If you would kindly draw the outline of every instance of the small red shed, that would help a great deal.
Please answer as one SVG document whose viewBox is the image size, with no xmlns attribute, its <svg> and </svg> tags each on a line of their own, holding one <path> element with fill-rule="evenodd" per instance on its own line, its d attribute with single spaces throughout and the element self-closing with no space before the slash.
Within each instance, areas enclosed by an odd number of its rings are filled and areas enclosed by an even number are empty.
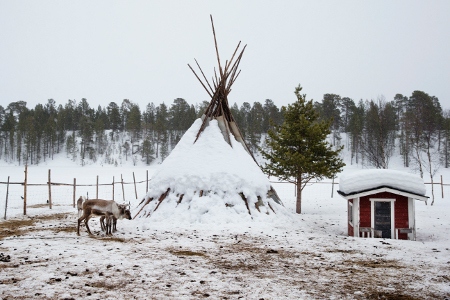
<svg viewBox="0 0 450 300">
<path fill-rule="evenodd" d="M 388 238 L 410 240 L 416 240 L 415 207 L 415 200 L 426 201 L 429 197 L 425 196 L 426 190 L 423 180 L 418 176 L 408 173 L 399 171 L 376 169 L 351 172 L 343 175 L 340 180 L 338 193 L 347 200 L 348 206 L 348 235 L 356 237 L 365 237 Z"/>
</svg>

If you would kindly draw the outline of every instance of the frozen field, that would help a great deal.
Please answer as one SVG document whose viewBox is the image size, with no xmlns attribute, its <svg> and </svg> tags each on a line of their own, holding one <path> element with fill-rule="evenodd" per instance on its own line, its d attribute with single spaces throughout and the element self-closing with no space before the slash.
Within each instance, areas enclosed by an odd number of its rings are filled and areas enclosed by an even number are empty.
<svg viewBox="0 0 450 300">
<path fill-rule="evenodd" d="M 76 234 L 77 211 L 72 207 L 72 187 L 52 187 L 53 210 L 45 206 L 48 193 L 47 186 L 29 188 L 27 216 L 23 216 L 23 186 L 10 185 L 7 221 L 3 220 L 6 185 L 0 184 L 0 195 L 0 297 L 4 299 L 194 299 L 416 299 L 443 299 L 450 297 L 450 190 L 446 187 L 444 200 L 438 187 L 436 203 L 432 206 L 416 201 L 417 241 L 407 241 L 351 238 L 346 236 L 346 201 L 335 193 L 339 185 L 335 185 L 333 199 L 330 184 L 316 184 L 306 187 L 303 198 L 303 214 L 264 222 L 245 221 L 226 224 L 180 224 L 135 220 L 122 220 L 118 222 L 118 232 L 112 237 L 105 237 L 96 219 L 91 221 L 94 236 L 90 238 L 83 226 L 80 238 Z M 71 183 L 77 177 L 77 184 L 95 184 L 97 174 L 101 183 L 120 181 L 121 173 L 125 182 L 133 182 L 132 171 L 139 182 L 145 180 L 147 168 L 151 177 L 153 168 L 127 166 L 123 167 L 88 166 L 84 167 L 63 167 L 53 164 L 29 168 L 28 183 L 47 183 L 48 169 L 52 169 L 52 182 Z M 273 184 L 287 208 L 293 213 L 295 203 L 294 188 L 289 184 Z M 24 167 L 1 165 L 1 181 L 23 181 Z M 145 182 L 137 185 L 138 200 L 132 184 L 125 186 L 125 198 L 134 208 L 145 194 Z M 99 188 L 99 198 L 111 198 L 112 187 Z M 93 198 L 96 192 L 95 187 L 80 188 L 76 190 Z M 121 185 L 115 185 L 115 198 L 119 203 L 123 198 Z M 450 178 L 450 173 L 443 170 L 444 178 Z"/>
</svg>

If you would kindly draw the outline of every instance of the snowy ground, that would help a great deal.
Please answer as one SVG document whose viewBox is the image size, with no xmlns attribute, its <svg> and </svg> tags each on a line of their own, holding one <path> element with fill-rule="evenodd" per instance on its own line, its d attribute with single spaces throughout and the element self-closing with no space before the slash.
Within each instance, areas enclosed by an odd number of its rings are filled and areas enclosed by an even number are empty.
<svg viewBox="0 0 450 300">
<path fill-rule="evenodd" d="M 76 234 L 77 213 L 72 206 L 71 188 L 52 190 L 55 205 L 51 211 L 45 205 L 46 187 L 32 189 L 27 216 L 22 216 L 21 186 L 10 186 L 10 196 L 6 221 L 3 220 L 6 185 L 1 184 L 0 192 L 0 297 L 4 299 L 134 299 L 375 299 L 450 299 L 450 189 L 444 190 L 446 197 L 441 200 L 439 188 L 434 206 L 416 201 L 417 241 L 407 241 L 353 238 L 346 236 L 346 202 L 335 193 L 331 198 L 331 186 L 327 184 L 314 184 L 304 191 L 303 214 L 268 222 L 239 222 L 228 224 L 172 224 L 123 220 L 118 222 L 118 232 L 112 237 L 105 237 L 96 219 L 91 221 L 95 234 L 90 238 L 83 226 L 80 238 Z M 76 176 L 77 182 L 94 183 L 98 175 L 108 181 L 117 180 L 122 173 L 125 181 L 132 181 L 132 172 L 136 173 L 136 180 L 144 180 L 146 167 L 59 167 L 60 163 L 29 168 L 29 183 L 42 183 L 47 181 L 47 169 L 52 168 L 52 181 L 71 183 Z M 295 199 L 293 187 L 287 184 L 274 184 L 288 210 L 293 212 Z M 9 166 L 2 164 L 0 181 L 6 181 L 8 175 L 12 181 L 23 181 L 23 167 Z M 137 200 L 132 185 L 125 188 L 126 200 L 135 205 L 145 193 L 145 185 L 138 186 Z M 112 193 L 109 186 L 98 195 L 105 198 Z M 445 178 L 450 179 L 450 172 L 441 169 Z M 121 193 L 121 186 L 116 186 L 116 192 Z M 96 193 L 91 187 L 89 195 Z"/>
</svg>

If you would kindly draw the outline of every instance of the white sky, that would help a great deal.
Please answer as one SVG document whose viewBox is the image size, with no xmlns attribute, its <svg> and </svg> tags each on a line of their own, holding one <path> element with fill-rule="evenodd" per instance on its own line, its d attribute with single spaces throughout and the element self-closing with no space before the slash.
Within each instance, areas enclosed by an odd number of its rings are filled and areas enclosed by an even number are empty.
<svg viewBox="0 0 450 300">
<path fill-rule="evenodd" d="M 321 100 L 324 93 L 334 93 L 355 99 L 376 99 L 381 96 L 391 101 L 397 92 L 409 97 L 414 90 L 421 90 L 440 99 L 443 108 L 450 108 L 450 1 L 183 1 L 0 1 L 0 105 L 4 106 L 14 101 L 25 100 L 30 108 L 51 98 L 55 99 L 57 104 L 64 104 L 70 99 L 87 98 L 91 107 L 106 106 L 113 100 L 119 104 L 126 98 L 140 105 L 142 110 L 148 102 L 172 104 L 175 98 L 181 97 L 192 104 L 208 100 L 208 96 L 187 66 L 197 59 L 208 77 L 212 76 L 216 61 L 209 15 L 213 14 L 222 62 L 229 59 L 239 40 L 248 45 L 241 64 L 242 72 L 234 85 L 228 101 L 238 103 L 260 101 L 271 99 L 279 106 L 295 102 L 294 88 L 300 83 L 308 99 Z"/>
</svg>

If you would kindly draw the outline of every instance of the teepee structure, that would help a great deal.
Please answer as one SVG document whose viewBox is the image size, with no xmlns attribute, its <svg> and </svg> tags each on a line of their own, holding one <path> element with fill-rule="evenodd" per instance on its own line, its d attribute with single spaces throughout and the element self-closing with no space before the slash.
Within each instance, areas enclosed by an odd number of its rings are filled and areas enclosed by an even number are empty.
<svg viewBox="0 0 450 300">
<path fill-rule="evenodd" d="M 161 220 L 169 218 L 186 219 L 191 222 L 213 220 L 221 219 L 229 222 L 236 219 L 235 214 L 245 215 L 253 219 L 255 215 L 276 215 L 278 210 L 285 212 L 283 204 L 267 178 L 261 170 L 245 141 L 230 110 L 228 99 L 233 84 L 240 73 L 238 68 L 246 47 L 240 48 L 240 41 L 231 58 L 223 66 L 220 60 L 213 20 L 211 16 L 211 21 L 218 66 L 218 70 L 214 70 L 214 75 L 210 83 L 196 60 L 195 60 L 203 80 L 198 75 L 190 65 L 188 65 L 205 90 L 211 98 L 211 100 L 202 117 L 196 120 L 152 177 L 149 186 L 149 192 L 136 209 L 136 218 L 149 217 Z"/>
</svg>

